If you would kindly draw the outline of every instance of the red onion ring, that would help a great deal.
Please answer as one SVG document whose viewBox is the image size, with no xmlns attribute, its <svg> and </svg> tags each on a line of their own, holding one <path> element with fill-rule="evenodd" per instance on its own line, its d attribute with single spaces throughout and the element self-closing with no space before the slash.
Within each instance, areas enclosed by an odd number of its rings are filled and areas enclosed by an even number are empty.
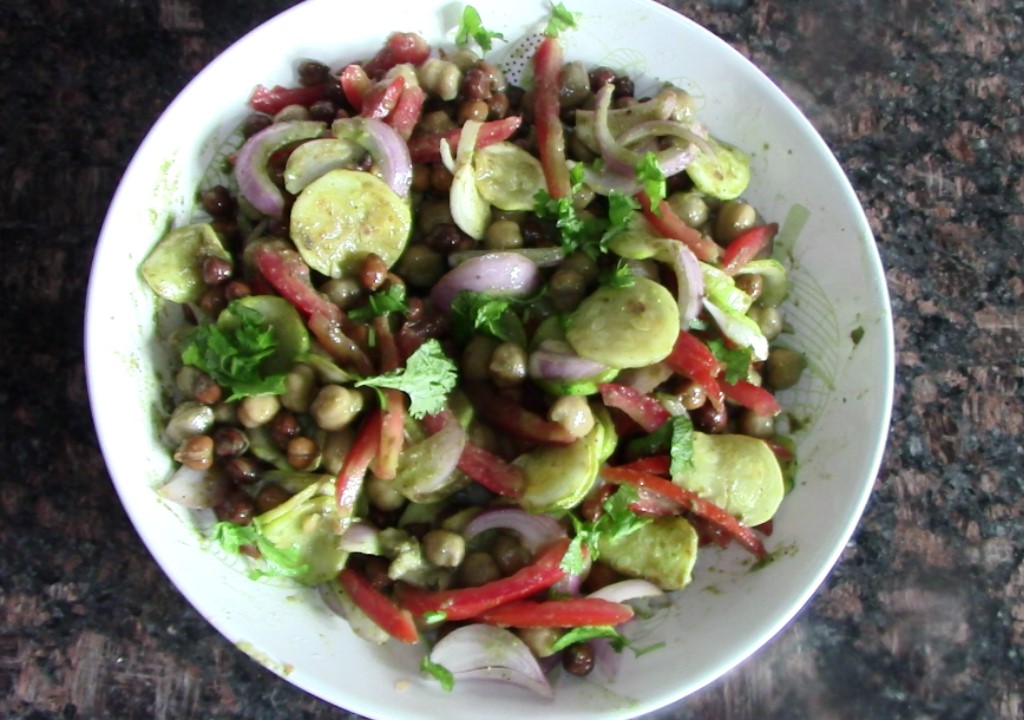
<svg viewBox="0 0 1024 720">
<path fill-rule="evenodd" d="M 295 142 L 321 136 L 325 128 L 323 123 L 311 121 L 293 121 L 273 124 L 249 138 L 240 149 L 236 159 L 234 169 L 239 191 L 255 209 L 268 216 L 279 217 L 283 211 L 284 201 L 282 193 L 269 176 L 267 166 L 270 156 L 279 149 Z"/>
<path fill-rule="evenodd" d="M 382 179 L 401 197 L 407 197 L 412 181 L 412 164 L 407 144 L 395 129 L 380 120 L 369 118 L 345 118 L 334 121 L 331 132 L 337 137 L 351 140 L 359 144 L 370 154 Z"/>
<path fill-rule="evenodd" d="M 171 476 L 167 483 L 158 489 L 158 494 L 170 501 L 191 509 L 201 509 L 210 508 L 221 502 L 227 495 L 231 483 L 222 473 L 206 470 L 194 470 L 182 464 Z"/>
<path fill-rule="evenodd" d="M 566 536 L 566 532 L 553 517 L 542 514 L 534 514 L 518 508 L 498 508 L 480 513 L 464 527 L 463 536 L 468 540 L 482 532 L 493 529 L 507 529 L 517 533 L 523 546 L 531 553 L 536 553 L 539 548 Z"/>
<path fill-rule="evenodd" d="M 553 691 L 538 662 L 526 645 L 510 631 L 495 626 L 483 624 L 473 624 L 457 628 L 436 643 L 430 654 L 430 660 L 447 668 L 457 681 L 474 679 L 504 682 L 530 690 L 546 698 L 553 698 Z"/>
<path fill-rule="evenodd" d="M 450 311 L 451 305 L 457 295 L 464 290 L 500 295 L 521 297 L 533 293 L 539 288 L 541 281 L 539 269 L 536 263 L 520 254 L 513 252 L 494 252 L 466 260 L 445 274 L 435 285 L 431 292 L 431 299 L 435 307 L 446 313 Z"/>
<path fill-rule="evenodd" d="M 580 380 L 596 377 L 608 371 L 609 367 L 601 363 L 579 357 L 566 342 L 554 340 L 544 340 L 528 358 L 527 370 L 530 377 L 541 380 Z"/>
</svg>

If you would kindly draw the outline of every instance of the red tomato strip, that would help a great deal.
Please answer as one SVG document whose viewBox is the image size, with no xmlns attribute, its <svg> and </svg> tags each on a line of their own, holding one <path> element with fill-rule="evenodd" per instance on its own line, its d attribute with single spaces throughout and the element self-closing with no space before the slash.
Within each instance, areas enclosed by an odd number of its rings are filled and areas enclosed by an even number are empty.
<svg viewBox="0 0 1024 720">
<path fill-rule="evenodd" d="M 461 133 L 461 129 L 457 128 L 444 133 L 415 136 L 410 139 L 408 145 L 412 162 L 416 164 L 424 164 L 441 161 L 440 145 L 442 140 L 446 140 L 452 149 L 457 147 Z M 500 120 L 485 122 L 480 128 L 476 144 L 476 150 L 508 139 L 518 130 L 522 123 L 522 118 L 518 116 L 511 116 Z"/>
<path fill-rule="evenodd" d="M 549 421 L 500 396 L 483 383 L 477 382 L 468 387 L 467 391 L 477 411 L 496 428 L 522 439 L 545 444 L 568 445 L 577 439 L 561 424 Z"/>
<path fill-rule="evenodd" d="M 720 364 L 711 351 L 705 344 L 686 330 L 682 330 L 679 335 L 671 353 L 664 361 L 668 365 L 676 372 L 698 383 L 705 391 L 713 406 L 720 410 L 724 405 L 724 395 L 717 378 L 721 370 Z"/>
<path fill-rule="evenodd" d="M 620 384 L 610 383 L 599 384 L 599 389 L 603 403 L 608 407 L 622 410 L 646 432 L 650 433 L 656 430 L 669 420 L 671 416 L 657 400 L 641 393 L 634 388 Z"/>
<path fill-rule="evenodd" d="M 404 140 L 408 140 L 419 121 L 426 96 L 425 92 L 419 87 L 405 87 L 401 94 L 393 111 L 386 120 Z"/>
<path fill-rule="evenodd" d="M 525 478 L 519 468 L 508 463 L 500 457 L 467 441 L 459 460 L 458 468 L 469 477 L 489 490 L 504 497 L 517 498 L 521 496 L 525 485 Z M 424 426 L 432 433 L 438 432 L 448 422 L 458 422 L 448 408 L 439 413 L 425 416 L 423 420 Z"/>
<path fill-rule="evenodd" d="M 428 58 L 430 51 L 430 46 L 423 37 L 415 33 L 407 32 L 397 32 L 388 37 L 380 51 L 369 61 L 365 65 L 365 71 L 371 77 L 378 78 L 396 65 L 407 63 L 414 65 L 420 65 Z"/>
<path fill-rule="evenodd" d="M 363 108 L 363 97 L 370 88 L 371 82 L 364 69 L 359 65 L 353 64 L 345 67 L 339 74 L 339 79 L 342 90 L 348 102 L 356 112 L 361 112 Z"/>
<path fill-rule="evenodd" d="M 767 416 L 773 416 L 781 413 L 781 407 L 770 391 L 740 379 L 735 385 L 724 382 L 720 384 L 721 389 L 727 399 L 751 410 L 758 415 Z"/>
<path fill-rule="evenodd" d="M 711 240 L 695 229 L 688 226 L 672 209 L 666 200 L 661 201 L 656 214 L 652 209 L 650 200 L 645 192 L 641 192 L 636 196 L 641 205 L 645 217 L 662 236 L 680 241 L 690 249 L 698 259 L 707 262 L 717 259 L 721 252 L 721 248 Z"/>
<path fill-rule="evenodd" d="M 581 597 L 540 602 L 534 601 L 518 601 L 494 608 L 483 613 L 479 619 L 490 624 L 522 628 L 553 627 L 615 626 L 631 619 L 634 614 L 632 609 L 627 605 L 598 598 L 589 598 Z"/>
<path fill-rule="evenodd" d="M 344 315 L 339 307 L 313 287 L 310 277 L 310 269 L 295 250 L 285 247 L 276 247 L 270 244 L 263 244 L 256 248 L 253 255 L 257 267 L 269 283 L 287 300 L 306 316 L 320 315 L 339 323 Z"/>
<path fill-rule="evenodd" d="M 360 113 L 361 117 L 382 120 L 390 115 L 396 106 L 405 87 L 405 80 L 403 76 L 398 76 L 387 82 L 383 81 L 371 87 L 368 92 L 364 95 L 362 109 Z"/>
<path fill-rule="evenodd" d="M 778 232 L 778 226 L 776 222 L 752 228 L 742 233 L 730 242 L 721 257 L 723 271 L 729 275 L 733 275 L 760 252 L 765 249 Z"/>
<path fill-rule="evenodd" d="M 352 568 L 345 568 L 339 575 L 338 579 L 341 586 L 357 606 L 375 623 L 391 636 L 405 643 L 414 644 L 419 643 L 419 637 L 412 614 L 407 610 L 397 607 L 384 595 L 374 588 L 366 578 Z"/>
<path fill-rule="evenodd" d="M 656 455 L 644 458 L 619 466 L 623 468 L 659 475 L 668 475 L 670 471 L 671 459 L 669 455 Z"/>
<path fill-rule="evenodd" d="M 528 597 L 553 585 L 566 575 L 559 566 L 570 542 L 567 537 L 553 543 L 541 551 L 535 562 L 521 569 L 512 575 L 477 587 L 431 592 L 405 585 L 398 586 L 399 597 L 403 606 L 415 615 L 436 611 L 445 612 L 447 620 L 463 620 L 476 617 L 496 607 Z"/>
<path fill-rule="evenodd" d="M 381 420 L 380 441 L 378 451 L 372 464 L 372 470 L 377 477 L 383 480 L 391 480 L 396 476 L 398 464 L 404 442 L 404 426 L 406 410 L 404 393 L 394 388 L 387 388 L 382 391 L 387 402 Z M 380 354 L 380 372 L 389 372 L 399 368 L 398 349 L 386 316 L 377 316 L 372 320 Z"/>
<path fill-rule="evenodd" d="M 300 105 L 307 107 L 324 98 L 325 90 L 323 85 L 317 85 L 309 87 L 287 88 L 279 85 L 272 88 L 268 88 L 262 85 L 257 85 L 249 99 L 249 104 L 254 110 L 271 115 L 274 115 L 284 108 L 290 105 Z"/>
<path fill-rule="evenodd" d="M 379 449 L 382 411 L 376 409 L 365 420 L 338 473 L 336 481 L 336 500 L 343 517 L 351 517 L 360 493 L 369 466 Z"/>
<path fill-rule="evenodd" d="M 670 481 L 651 474 L 621 467 L 606 467 L 601 469 L 601 475 L 612 482 L 630 484 L 638 489 L 645 488 L 676 502 L 683 508 L 712 522 L 730 534 L 742 545 L 759 559 L 766 557 L 766 552 L 761 542 L 750 528 L 743 525 L 733 516 L 713 503 Z"/>
<path fill-rule="evenodd" d="M 560 115 L 560 102 L 562 62 L 562 50 L 556 38 L 544 37 L 533 58 L 534 80 L 534 114 L 538 148 L 549 195 L 555 199 L 571 196 L 572 190 L 565 150 L 565 138 Z"/>
</svg>

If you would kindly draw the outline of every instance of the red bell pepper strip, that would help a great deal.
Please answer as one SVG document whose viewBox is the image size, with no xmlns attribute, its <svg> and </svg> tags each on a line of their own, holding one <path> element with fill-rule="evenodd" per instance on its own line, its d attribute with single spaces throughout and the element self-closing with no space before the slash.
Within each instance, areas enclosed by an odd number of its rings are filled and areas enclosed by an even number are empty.
<svg viewBox="0 0 1024 720">
<path fill-rule="evenodd" d="M 383 393 L 386 404 L 382 415 L 379 448 L 371 467 L 375 475 L 383 480 L 391 480 L 396 476 L 398 464 L 404 441 L 404 425 L 406 413 L 405 396 L 401 391 L 393 388 L 384 388 Z M 380 372 L 389 372 L 399 368 L 398 349 L 386 316 L 377 316 L 372 320 L 380 354 Z"/>
<path fill-rule="evenodd" d="M 765 248 L 778 232 L 778 223 L 771 223 L 746 230 L 730 242 L 721 256 L 722 270 L 729 275 L 733 275 Z"/>
<path fill-rule="evenodd" d="M 522 495 L 525 484 L 525 478 L 520 468 L 510 464 L 498 456 L 467 441 L 456 467 L 469 477 L 492 492 L 504 497 L 517 498 Z M 447 407 L 442 412 L 424 417 L 423 423 L 431 433 L 436 433 L 448 422 L 458 422 Z"/>
<path fill-rule="evenodd" d="M 560 564 L 569 545 L 569 538 L 563 538 L 549 545 L 541 551 L 534 562 L 511 575 L 476 587 L 442 591 L 428 591 L 401 584 L 397 589 L 401 604 L 415 615 L 436 611 L 446 612 L 446 620 L 463 620 L 476 617 L 495 607 L 526 598 L 550 587 L 565 576 Z"/>
<path fill-rule="evenodd" d="M 461 134 L 461 129 L 457 128 L 446 132 L 419 136 L 410 138 L 408 145 L 412 162 L 416 164 L 425 164 L 441 161 L 441 153 L 440 148 L 442 140 L 446 141 L 452 149 L 457 147 Z M 476 149 L 480 149 L 508 139 L 518 130 L 522 123 L 522 116 L 511 116 L 500 120 L 489 121 L 482 124 L 477 138 Z"/>
<path fill-rule="evenodd" d="M 341 321 L 342 313 L 339 307 L 313 287 L 310 277 L 310 269 L 295 250 L 267 243 L 259 246 L 254 250 L 253 255 L 256 266 L 271 285 L 287 300 L 306 316 L 321 315 L 333 321 Z"/>
<path fill-rule="evenodd" d="M 361 117 L 382 120 L 390 115 L 394 109 L 405 87 L 405 79 L 401 76 L 397 76 L 389 81 L 383 81 L 371 87 L 363 98 L 362 109 L 360 113 Z"/>
<path fill-rule="evenodd" d="M 632 387 L 613 383 L 599 384 L 599 389 L 603 403 L 608 407 L 622 410 L 647 433 L 654 432 L 670 419 L 671 415 L 657 400 L 641 393 Z"/>
<path fill-rule="evenodd" d="M 339 583 L 355 604 L 375 623 L 391 636 L 405 643 L 414 644 L 419 643 L 419 637 L 412 614 L 407 610 L 398 607 L 372 585 L 363 575 L 351 568 L 345 568 L 338 576 Z"/>
<path fill-rule="evenodd" d="M 371 81 L 361 65 L 352 64 L 345 67 L 339 74 L 339 81 L 343 92 L 348 102 L 357 113 L 363 110 L 363 98 L 371 86 Z"/>
<path fill-rule="evenodd" d="M 749 409 L 758 415 L 767 416 L 775 416 L 781 412 L 781 407 L 771 392 L 761 387 L 751 384 L 743 379 L 734 384 L 723 382 L 719 384 L 726 399 Z"/>
<path fill-rule="evenodd" d="M 556 199 L 571 196 L 572 190 L 565 149 L 565 137 L 560 115 L 561 72 L 563 67 L 562 50 L 556 38 L 544 37 L 533 58 L 534 80 L 534 114 L 538 148 L 549 195 Z"/>
<path fill-rule="evenodd" d="M 721 248 L 709 238 L 703 235 L 697 230 L 687 225 L 672 209 L 668 202 L 664 200 L 658 205 L 657 214 L 653 211 L 649 197 L 643 191 L 636 196 L 641 206 L 644 216 L 662 236 L 680 241 L 688 247 L 698 259 L 707 262 L 717 259 L 721 252 Z"/>
<path fill-rule="evenodd" d="M 249 99 L 249 104 L 254 110 L 271 115 L 274 115 L 284 108 L 290 105 L 300 105 L 307 107 L 324 98 L 325 94 L 325 87 L 321 84 L 308 87 L 287 88 L 279 85 L 272 88 L 268 88 L 262 85 L 257 85 Z"/>
<path fill-rule="evenodd" d="M 511 401 L 501 397 L 483 383 L 474 383 L 466 388 L 476 410 L 496 428 L 517 437 L 539 443 L 562 445 L 569 445 L 577 439 L 561 424 L 546 420 L 542 417 L 525 409 Z"/>
<path fill-rule="evenodd" d="M 761 542 L 749 527 L 743 525 L 732 515 L 713 503 L 670 481 L 651 474 L 620 467 L 604 467 L 600 472 L 603 477 L 611 482 L 630 484 L 638 489 L 645 488 L 679 504 L 682 508 L 712 522 L 726 531 L 758 558 L 763 559 L 767 554 Z"/>
<path fill-rule="evenodd" d="M 519 601 L 497 607 L 482 613 L 479 619 L 486 623 L 521 628 L 554 627 L 614 626 L 632 619 L 634 612 L 630 607 L 624 604 L 597 598 L 574 598 L 550 600 L 542 602 L 532 601 Z"/>
<path fill-rule="evenodd" d="M 686 330 L 682 330 L 671 352 L 664 362 L 676 372 L 696 382 L 703 388 L 709 400 L 716 409 L 724 408 L 724 395 L 717 378 L 721 371 L 721 365 L 707 346 Z"/>
<path fill-rule="evenodd" d="M 665 454 L 642 458 L 626 464 L 619 466 L 620 467 L 658 475 L 669 475 L 670 471 L 671 461 L 670 455 Z"/>
<path fill-rule="evenodd" d="M 419 121 L 426 96 L 425 92 L 418 86 L 404 88 L 392 112 L 387 121 L 403 139 L 408 140 Z"/>
<path fill-rule="evenodd" d="M 336 498 L 339 510 L 343 517 L 351 517 L 363 485 L 366 473 L 379 448 L 382 410 L 375 410 L 365 420 L 337 475 L 336 482 Z"/>
<path fill-rule="evenodd" d="M 369 61 L 365 65 L 365 71 L 370 77 L 379 78 L 396 65 L 407 63 L 414 65 L 420 65 L 428 58 L 431 47 L 424 38 L 416 33 L 402 32 L 397 32 L 388 37 L 380 51 Z"/>
</svg>

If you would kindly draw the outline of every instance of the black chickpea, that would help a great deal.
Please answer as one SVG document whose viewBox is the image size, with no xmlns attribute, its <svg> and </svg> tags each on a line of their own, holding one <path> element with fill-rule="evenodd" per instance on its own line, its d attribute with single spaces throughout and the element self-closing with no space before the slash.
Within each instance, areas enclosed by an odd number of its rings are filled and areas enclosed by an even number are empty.
<svg viewBox="0 0 1024 720">
<path fill-rule="evenodd" d="M 499 250 L 505 250 L 521 248 L 523 244 L 523 237 L 518 223 L 507 219 L 499 219 L 491 223 L 486 230 L 484 238 L 484 244 L 488 249 Z"/>
<path fill-rule="evenodd" d="M 223 464 L 223 469 L 229 478 L 239 485 L 249 485 L 253 484 L 259 480 L 261 476 L 261 471 L 257 461 L 249 456 L 244 455 L 228 458 Z"/>
<path fill-rule="evenodd" d="M 444 256 L 439 252 L 424 244 L 418 243 L 407 247 L 396 268 L 397 273 L 403 277 L 409 286 L 424 289 L 432 287 L 444 273 L 446 269 Z"/>
<path fill-rule="evenodd" d="M 468 587 L 475 587 L 501 578 L 501 572 L 496 562 L 489 552 L 477 551 L 466 556 L 458 571 L 459 580 L 462 585 Z"/>
<path fill-rule="evenodd" d="M 254 499 L 255 510 L 258 514 L 262 514 L 279 506 L 288 500 L 292 496 L 280 484 L 269 482 L 259 490 Z"/>
<path fill-rule="evenodd" d="M 249 285 L 243 281 L 233 280 L 224 285 L 224 299 L 229 303 L 237 299 L 251 295 L 252 291 Z"/>
<path fill-rule="evenodd" d="M 530 554 L 517 538 L 503 532 L 496 537 L 491 548 L 491 554 L 503 575 L 508 576 L 525 567 L 532 559 Z"/>
<path fill-rule="evenodd" d="M 216 185 L 202 192 L 200 198 L 201 205 L 204 211 L 214 218 L 230 218 L 234 209 L 234 202 L 231 197 L 230 191 L 223 185 Z"/>
<path fill-rule="evenodd" d="M 287 448 L 290 441 L 301 432 L 298 420 L 294 414 L 286 409 L 278 411 L 269 423 L 271 437 L 276 445 L 283 450 Z"/>
<path fill-rule="evenodd" d="M 569 673 L 573 675 L 582 677 L 587 675 L 593 670 L 595 662 L 595 658 L 593 649 L 590 643 L 585 642 L 581 643 L 577 643 L 566 648 L 563 655 L 563 668 Z"/>
<path fill-rule="evenodd" d="M 446 193 L 451 189 L 453 178 L 452 174 L 443 164 L 438 162 L 431 165 L 430 174 L 431 186 L 434 191 Z"/>
<path fill-rule="evenodd" d="M 383 285 L 388 275 L 388 267 L 381 257 L 375 253 L 368 253 L 361 263 L 359 275 L 362 286 L 369 291 L 376 291 Z"/>
<path fill-rule="evenodd" d="M 691 416 L 695 426 L 702 432 L 713 434 L 725 432 L 728 424 L 728 412 L 725 407 L 718 409 L 708 400 L 700 407 L 693 411 Z"/>
<path fill-rule="evenodd" d="M 799 353 L 788 348 L 771 348 L 764 369 L 765 383 L 775 390 L 783 390 L 795 386 L 800 379 L 805 363 L 804 357 Z"/>
<path fill-rule="evenodd" d="M 238 525 L 247 525 L 251 523 L 256 510 L 253 500 L 244 491 L 238 490 L 232 493 L 213 509 L 218 520 L 234 523 Z"/>
<path fill-rule="evenodd" d="M 740 433 L 754 437 L 767 439 L 774 435 L 775 425 L 774 417 L 770 415 L 760 415 L 751 410 L 747 409 L 742 412 L 739 418 L 738 425 L 738 429 Z"/>
<path fill-rule="evenodd" d="M 249 449 L 249 440 L 246 434 L 237 428 L 228 426 L 217 427 L 213 434 L 215 455 L 226 458 L 237 457 L 244 454 Z"/>
<path fill-rule="evenodd" d="M 760 297 L 763 290 L 763 279 L 761 275 L 755 274 L 744 274 L 736 277 L 736 287 L 744 292 L 755 300 Z"/>
<path fill-rule="evenodd" d="M 352 307 L 363 297 L 364 293 L 363 288 L 354 278 L 344 277 L 345 278 L 331 279 L 326 282 L 320 287 L 320 291 L 324 293 L 328 298 L 342 309 L 348 309 Z"/>
</svg>

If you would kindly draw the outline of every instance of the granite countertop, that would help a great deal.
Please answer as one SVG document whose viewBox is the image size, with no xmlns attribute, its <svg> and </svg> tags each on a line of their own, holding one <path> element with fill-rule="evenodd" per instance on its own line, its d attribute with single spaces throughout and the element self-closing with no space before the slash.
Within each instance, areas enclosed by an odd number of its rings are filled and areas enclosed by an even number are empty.
<svg viewBox="0 0 1024 720">
<path fill-rule="evenodd" d="M 867 514 L 836 569 L 802 613 L 763 650 L 728 676 L 651 718 L 1024 718 L 1024 369 L 1024 281 L 1020 278 L 1024 244 L 1024 4 L 1019 0 L 860 0 L 669 0 L 759 64 L 800 105 L 837 154 L 867 211 L 885 268 L 896 318 L 897 386 L 890 442 Z M 97 446 L 84 385 L 82 318 L 89 266 L 105 208 L 135 148 L 158 115 L 193 74 L 241 34 L 293 3 L 282 0 L 54 0 L 26 3 L 4 0 L 0 6 L 0 64 L 5 90 L 0 112 L 0 207 L 3 253 L 0 274 L 5 300 L 0 322 L 0 486 L 0 716 L 12 718 L 353 718 L 273 676 L 214 631 L 179 594 L 146 551 L 118 502 Z"/>
</svg>

